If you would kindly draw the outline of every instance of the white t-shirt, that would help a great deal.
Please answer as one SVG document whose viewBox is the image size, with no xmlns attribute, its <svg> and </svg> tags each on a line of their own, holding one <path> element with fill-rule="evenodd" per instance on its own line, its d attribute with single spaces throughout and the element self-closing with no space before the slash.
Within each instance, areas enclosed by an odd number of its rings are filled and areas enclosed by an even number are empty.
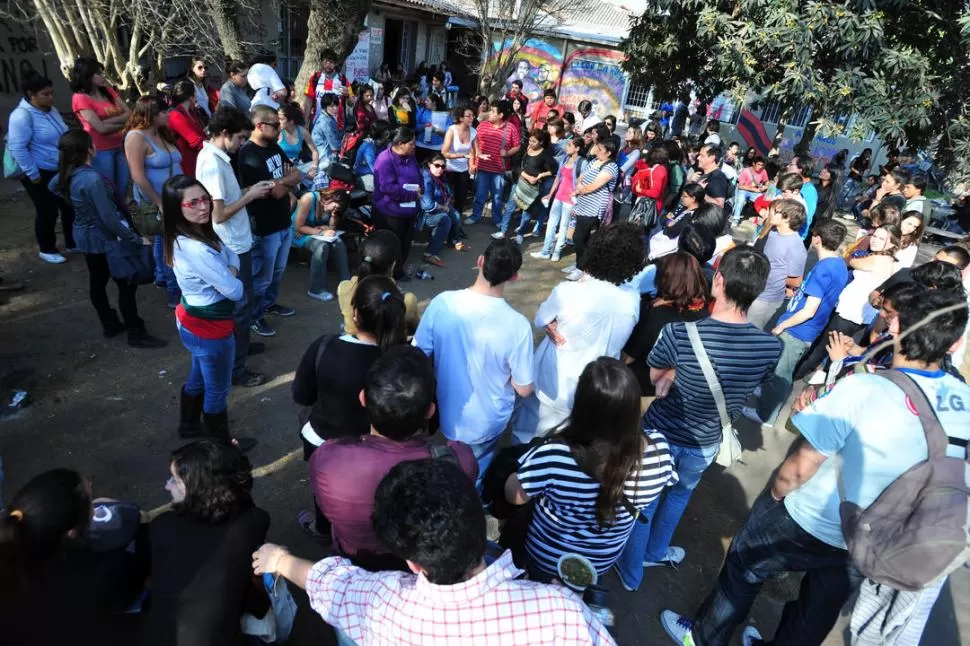
<svg viewBox="0 0 970 646">
<path fill-rule="evenodd" d="M 543 328 L 553 320 L 557 320 L 557 331 L 567 340 L 563 346 L 555 346 L 547 335 L 539 345 L 536 354 L 536 393 L 541 403 L 553 406 L 568 415 L 571 409 L 579 377 L 587 364 L 602 356 L 618 358 L 638 319 L 640 299 L 639 294 L 604 281 L 587 276 L 579 281 L 559 283 L 538 309 L 535 320 L 536 328 Z"/>
<path fill-rule="evenodd" d="M 502 433 L 511 417 L 516 394 L 511 384 L 526 386 L 533 383 L 533 335 L 528 320 L 501 298 L 492 297 L 466 290 L 444 292 L 432 299 L 422 317 L 414 338 L 414 345 L 433 358 L 437 383 L 437 403 L 440 413 L 441 431 L 447 438 L 471 444 L 479 444 L 493 439 Z"/>
<path fill-rule="evenodd" d="M 242 192 L 228 156 L 224 151 L 209 142 L 205 142 L 196 162 L 196 177 L 210 194 L 213 200 L 221 200 L 227 205 L 242 199 Z M 250 220 L 245 206 L 226 221 L 221 223 L 213 222 L 213 228 L 223 243 L 238 255 L 248 252 L 252 248 L 253 242 Z"/>
<path fill-rule="evenodd" d="M 469 154 L 473 143 L 477 135 L 476 128 L 469 128 L 470 132 L 468 141 L 464 143 L 460 141 L 459 136 L 458 127 L 453 125 L 449 127 L 452 132 L 452 144 L 449 152 L 459 154 Z M 453 172 L 467 172 L 469 169 L 469 161 L 467 158 L 453 159 L 446 159 L 446 170 Z"/>
<path fill-rule="evenodd" d="M 723 162 L 720 167 L 721 171 L 727 178 L 731 182 L 732 186 L 737 186 L 738 175 L 737 171 L 734 166 L 726 162 Z"/>
<path fill-rule="evenodd" d="M 918 252 L 918 244 L 914 243 L 906 247 L 895 252 L 896 261 L 894 264 L 894 273 L 900 269 L 912 267 L 916 259 Z"/>
<path fill-rule="evenodd" d="M 718 133 L 714 133 L 707 136 L 703 143 L 706 145 L 709 144 L 716 145 L 720 146 L 722 142 L 720 137 Z"/>
<path fill-rule="evenodd" d="M 835 312 L 844 319 L 862 325 L 872 315 L 867 308 L 872 308 L 869 304 L 869 294 L 889 278 L 893 274 L 892 266 L 888 270 L 874 271 L 866 271 L 857 269 L 853 271 L 853 279 L 841 293 Z"/>
<path fill-rule="evenodd" d="M 925 436 L 914 405 L 895 384 L 877 375 L 864 374 L 845 377 L 829 392 L 793 418 L 793 422 L 806 440 L 818 451 L 828 457 L 812 478 L 784 499 L 785 508 L 802 529 L 824 542 L 839 548 L 846 548 L 840 521 L 835 455 L 839 455 L 847 499 L 864 507 L 868 506 L 902 473 L 928 457 Z M 903 369 L 924 390 L 949 438 L 970 440 L 970 387 L 943 371 L 931 372 Z M 949 444 L 946 455 L 965 458 L 967 448 Z"/>
<path fill-rule="evenodd" d="M 249 85 L 255 92 L 251 103 L 252 107 L 259 105 L 266 105 L 275 109 L 279 109 L 279 103 L 272 99 L 273 93 L 286 88 L 275 69 L 266 64 L 258 63 L 251 66 L 247 75 L 247 81 Z"/>
</svg>

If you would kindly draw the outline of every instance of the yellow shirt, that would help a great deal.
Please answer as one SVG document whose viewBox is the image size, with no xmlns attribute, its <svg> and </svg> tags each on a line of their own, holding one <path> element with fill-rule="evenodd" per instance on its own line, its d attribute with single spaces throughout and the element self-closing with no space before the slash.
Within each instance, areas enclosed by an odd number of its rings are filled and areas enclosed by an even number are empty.
<svg viewBox="0 0 970 646">
<path fill-rule="evenodd" d="M 358 277 L 354 276 L 350 280 L 340 281 L 337 290 L 337 297 L 340 310 L 344 320 L 344 328 L 346 333 L 353 335 L 357 333 L 357 328 L 353 318 L 352 300 L 358 283 Z M 417 298 L 413 293 L 405 292 L 404 297 L 406 312 L 406 326 L 408 335 L 413 334 L 417 327 L 420 317 Z"/>
</svg>

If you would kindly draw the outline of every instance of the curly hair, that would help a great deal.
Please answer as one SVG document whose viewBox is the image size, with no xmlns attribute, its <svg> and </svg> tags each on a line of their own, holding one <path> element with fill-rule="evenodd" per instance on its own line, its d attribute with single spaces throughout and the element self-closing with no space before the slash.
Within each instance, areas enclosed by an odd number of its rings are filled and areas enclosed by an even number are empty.
<svg viewBox="0 0 970 646">
<path fill-rule="evenodd" d="M 171 459 L 175 472 L 185 485 L 185 499 L 173 506 L 177 513 L 189 516 L 206 523 L 219 524 L 240 512 L 253 506 L 251 494 L 253 483 L 251 463 L 235 446 L 212 439 L 204 439 L 179 448 L 172 453 Z"/>
<path fill-rule="evenodd" d="M 645 262 L 645 256 L 641 230 L 636 224 L 627 222 L 614 224 L 602 227 L 591 236 L 587 252 L 585 271 L 592 277 L 618 285 L 625 283 L 643 269 Z"/>
</svg>

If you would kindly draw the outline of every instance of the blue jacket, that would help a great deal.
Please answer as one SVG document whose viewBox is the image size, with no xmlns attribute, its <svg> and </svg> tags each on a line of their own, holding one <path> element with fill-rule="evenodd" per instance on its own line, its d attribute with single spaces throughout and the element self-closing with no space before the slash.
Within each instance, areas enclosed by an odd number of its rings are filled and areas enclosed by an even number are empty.
<svg viewBox="0 0 970 646">
<path fill-rule="evenodd" d="M 319 155 L 318 169 L 325 172 L 329 169 L 330 165 L 338 159 L 341 146 L 341 137 L 336 119 L 325 113 L 321 113 L 320 117 L 316 120 L 311 133 L 312 140 L 317 148 Z"/>
<path fill-rule="evenodd" d="M 68 129 L 59 112 L 52 107 L 47 113 L 35 107 L 25 99 L 21 99 L 19 104 L 10 115 L 8 127 L 7 147 L 12 157 L 30 179 L 36 179 L 40 177 L 39 169 L 57 171 L 59 158 L 58 144 L 60 138 Z"/>
<path fill-rule="evenodd" d="M 69 198 L 75 212 L 73 231 L 77 246 L 83 253 L 105 253 L 107 241 L 117 239 L 141 247 L 143 238 L 131 227 L 128 219 L 119 206 L 112 188 L 104 177 L 88 164 L 74 170 L 71 176 Z M 60 174 L 51 180 L 48 187 L 51 192 L 66 198 L 60 191 Z"/>
<path fill-rule="evenodd" d="M 355 176 L 360 177 L 364 175 L 373 174 L 373 170 L 378 152 L 376 144 L 372 138 L 366 138 L 361 144 L 358 150 L 353 168 Z"/>
<path fill-rule="evenodd" d="M 421 210 L 428 214 L 446 210 L 440 205 L 450 203 L 452 198 L 449 186 L 445 181 L 435 182 L 429 169 L 426 167 L 421 170 L 423 189 L 423 194 L 420 201 Z"/>
</svg>

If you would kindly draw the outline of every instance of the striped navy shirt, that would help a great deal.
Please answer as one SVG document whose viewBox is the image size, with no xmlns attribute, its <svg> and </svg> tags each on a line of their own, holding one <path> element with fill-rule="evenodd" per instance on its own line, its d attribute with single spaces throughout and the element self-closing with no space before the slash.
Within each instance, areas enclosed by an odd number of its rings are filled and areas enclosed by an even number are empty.
<svg viewBox="0 0 970 646">
<path fill-rule="evenodd" d="M 556 574 L 559 557 L 565 553 L 578 553 L 589 559 L 600 575 L 604 574 L 618 558 L 634 526 L 635 519 L 622 504 L 617 504 L 615 520 L 612 525 L 600 526 L 595 513 L 599 484 L 580 469 L 566 443 L 553 442 L 532 448 L 520 458 L 517 476 L 523 489 L 536 503 L 526 542 L 526 549 L 534 562 L 546 573 Z M 624 494 L 637 510 L 643 510 L 667 487 L 677 481 L 667 442 L 658 432 L 647 434 L 648 444 L 643 453 L 639 471 L 632 472 L 624 486 Z"/>
<path fill-rule="evenodd" d="M 613 193 L 619 174 L 619 168 L 614 160 L 608 160 L 601 164 L 597 161 L 587 163 L 581 177 L 581 181 L 587 185 L 592 184 L 600 173 L 606 171 L 610 176 L 609 181 L 598 189 L 590 193 L 576 196 L 572 216 L 596 217 L 602 219 L 609 203 L 613 198 Z"/>
<path fill-rule="evenodd" d="M 652 369 L 677 368 L 674 383 L 666 398 L 654 400 L 644 418 L 644 428 L 660 430 L 671 443 L 693 447 L 704 447 L 719 444 L 721 440 L 722 426 L 713 396 L 694 353 L 684 322 L 666 324 L 646 361 Z M 781 341 L 750 323 L 728 323 L 708 318 L 696 323 L 704 347 L 710 359 L 723 391 L 729 418 L 737 415 L 754 389 L 772 376 L 781 353 Z"/>
</svg>

